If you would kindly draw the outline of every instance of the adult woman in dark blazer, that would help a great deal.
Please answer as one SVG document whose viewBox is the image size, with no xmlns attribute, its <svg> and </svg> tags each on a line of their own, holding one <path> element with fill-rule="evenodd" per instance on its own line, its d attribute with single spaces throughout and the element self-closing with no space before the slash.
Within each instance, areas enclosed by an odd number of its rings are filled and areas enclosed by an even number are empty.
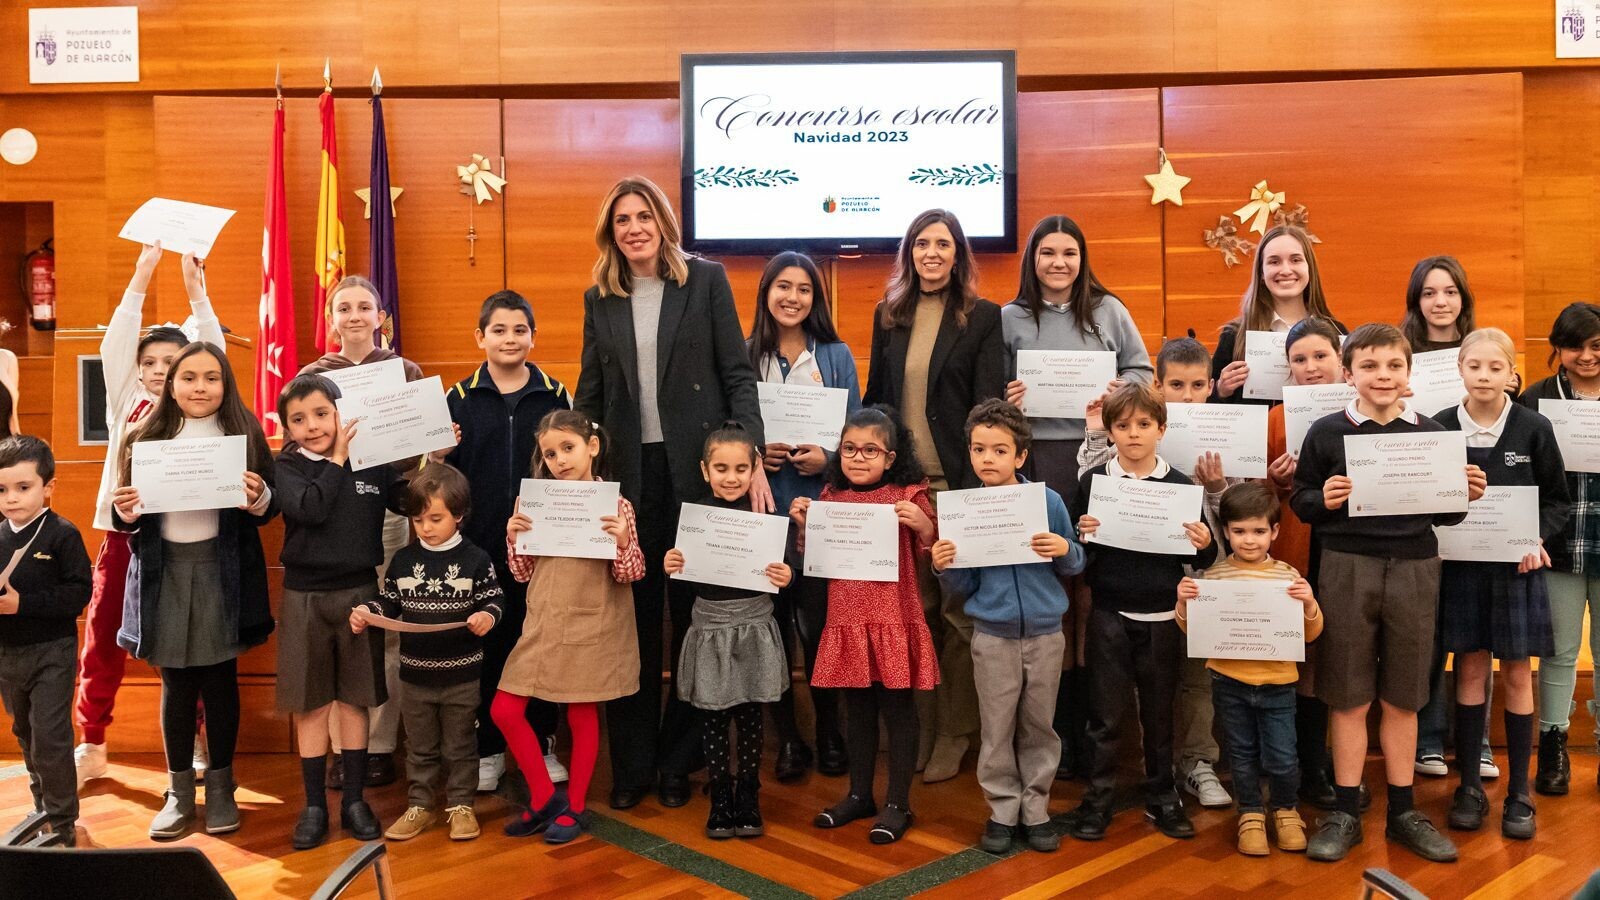
<svg viewBox="0 0 1600 900">
<path fill-rule="evenodd" d="M 692 592 L 663 574 L 663 558 L 675 539 L 679 505 L 705 493 L 699 463 L 706 434 L 730 418 L 740 421 L 760 445 L 762 426 L 753 371 L 726 274 L 721 264 L 688 256 L 681 248 L 679 227 L 666 195 L 650 180 L 635 175 L 617 182 L 603 202 L 595 235 L 599 254 L 584 302 L 584 343 L 575 406 L 605 427 L 611 439 L 611 467 L 620 480 L 622 493 L 634 504 L 648 574 L 633 585 L 641 661 L 640 692 L 608 703 L 607 714 L 612 776 L 611 807 L 625 810 L 639 802 L 658 778 L 662 805 L 681 806 L 689 799 L 688 777 L 699 743 L 698 722 L 691 707 L 672 694 L 661 714 L 663 600 L 673 623 L 672 659 L 676 660 L 694 599 Z M 752 496 L 763 511 L 771 511 L 771 494 L 760 467 Z"/>
<path fill-rule="evenodd" d="M 928 472 L 934 490 L 974 488 L 980 483 L 970 465 L 964 428 L 969 410 L 981 400 L 1003 396 L 1008 374 L 999 307 L 977 296 L 977 276 L 971 250 L 957 217 L 943 209 L 932 209 L 914 218 L 900 245 L 893 274 L 874 315 L 869 377 L 864 403 L 886 403 L 899 409 L 912 435 L 918 458 Z M 935 693 L 934 715 L 924 717 L 924 781 L 931 782 L 953 777 L 979 723 L 970 652 L 972 626 L 963 609 L 964 598 L 945 595 L 929 572 L 922 570 L 922 595 L 929 626 L 940 649 L 941 682 Z"/>
</svg>

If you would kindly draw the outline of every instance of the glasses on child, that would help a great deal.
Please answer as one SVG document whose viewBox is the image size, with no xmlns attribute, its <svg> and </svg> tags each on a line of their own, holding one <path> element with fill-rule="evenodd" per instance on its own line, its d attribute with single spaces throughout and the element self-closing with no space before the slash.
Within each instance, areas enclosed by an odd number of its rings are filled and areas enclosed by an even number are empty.
<svg viewBox="0 0 1600 900">
<path fill-rule="evenodd" d="M 864 445 L 842 444 L 839 450 L 840 454 L 846 458 L 860 458 L 870 461 L 878 459 L 886 451 L 882 448 L 875 445 Z"/>
</svg>

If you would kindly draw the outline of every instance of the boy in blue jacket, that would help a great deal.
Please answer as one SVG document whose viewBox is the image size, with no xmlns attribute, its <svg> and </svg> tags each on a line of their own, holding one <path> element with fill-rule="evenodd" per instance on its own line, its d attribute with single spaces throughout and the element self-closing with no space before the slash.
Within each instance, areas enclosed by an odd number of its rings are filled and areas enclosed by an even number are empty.
<svg viewBox="0 0 1600 900">
<path fill-rule="evenodd" d="M 932 565 L 947 590 L 968 597 L 964 609 L 975 625 L 971 644 L 982 731 L 976 774 L 992 812 L 979 845 L 991 854 L 1008 851 L 1015 833 L 1033 849 L 1046 853 L 1058 849 L 1061 837 L 1049 829 L 1048 802 L 1062 747 L 1052 724 L 1065 644 L 1062 622 L 1069 600 L 1060 580 L 1082 572 L 1086 552 L 1078 541 L 1062 496 L 1045 487 L 1048 530 L 1032 536 L 1032 549 L 1041 559 L 1037 563 L 950 569 L 958 551 L 952 540 L 939 540 L 932 548 Z M 1016 406 L 993 398 L 974 407 L 964 425 L 972 466 L 986 489 L 1027 483 L 1018 471 L 1027 458 L 1032 433 L 1028 420 Z"/>
</svg>

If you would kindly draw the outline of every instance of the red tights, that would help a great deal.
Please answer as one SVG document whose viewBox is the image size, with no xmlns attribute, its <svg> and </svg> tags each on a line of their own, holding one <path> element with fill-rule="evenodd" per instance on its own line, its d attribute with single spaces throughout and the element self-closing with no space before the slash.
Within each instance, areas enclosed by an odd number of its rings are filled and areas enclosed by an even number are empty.
<svg viewBox="0 0 1600 900">
<path fill-rule="evenodd" d="M 491 705 L 491 717 L 505 737 L 509 749 L 528 782 L 531 808 L 537 810 L 550 800 L 555 789 L 544 763 L 540 738 L 526 719 L 525 712 L 529 698 L 498 690 Z M 572 703 L 564 705 L 573 745 L 569 763 L 568 802 L 573 813 L 581 813 L 585 808 L 585 798 L 597 760 L 599 729 L 599 703 Z M 564 824 L 572 823 L 564 816 L 557 819 Z"/>
</svg>

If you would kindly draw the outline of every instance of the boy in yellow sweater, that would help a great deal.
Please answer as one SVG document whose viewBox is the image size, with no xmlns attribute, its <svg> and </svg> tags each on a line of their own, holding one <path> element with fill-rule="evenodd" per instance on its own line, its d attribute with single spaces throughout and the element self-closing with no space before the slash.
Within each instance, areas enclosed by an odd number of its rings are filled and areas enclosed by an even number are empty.
<svg viewBox="0 0 1600 900">
<path fill-rule="evenodd" d="M 1216 718 L 1222 723 L 1233 776 L 1234 794 L 1239 808 L 1238 849 L 1242 854 L 1259 856 L 1269 854 L 1261 781 L 1263 772 L 1270 781 L 1270 806 L 1279 849 L 1298 852 L 1306 849 L 1305 825 L 1295 808 L 1299 779 L 1295 727 L 1297 665 L 1291 660 L 1240 660 L 1212 658 L 1206 663 L 1212 677 L 1212 696 Z M 1323 619 L 1310 585 L 1293 567 L 1268 555 L 1269 546 L 1277 538 L 1280 507 L 1275 495 L 1263 482 L 1253 481 L 1230 486 L 1221 498 L 1219 516 L 1233 553 L 1202 573 L 1207 580 L 1261 579 L 1287 581 L 1287 596 L 1304 606 L 1304 638 L 1308 643 L 1322 633 Z M 1187 631 L 1188 602 L 1201 593 L 1198 581 L 1185 577 L 1178 586 L 1175 613 L 1177 625 Z"/>
</svg>

